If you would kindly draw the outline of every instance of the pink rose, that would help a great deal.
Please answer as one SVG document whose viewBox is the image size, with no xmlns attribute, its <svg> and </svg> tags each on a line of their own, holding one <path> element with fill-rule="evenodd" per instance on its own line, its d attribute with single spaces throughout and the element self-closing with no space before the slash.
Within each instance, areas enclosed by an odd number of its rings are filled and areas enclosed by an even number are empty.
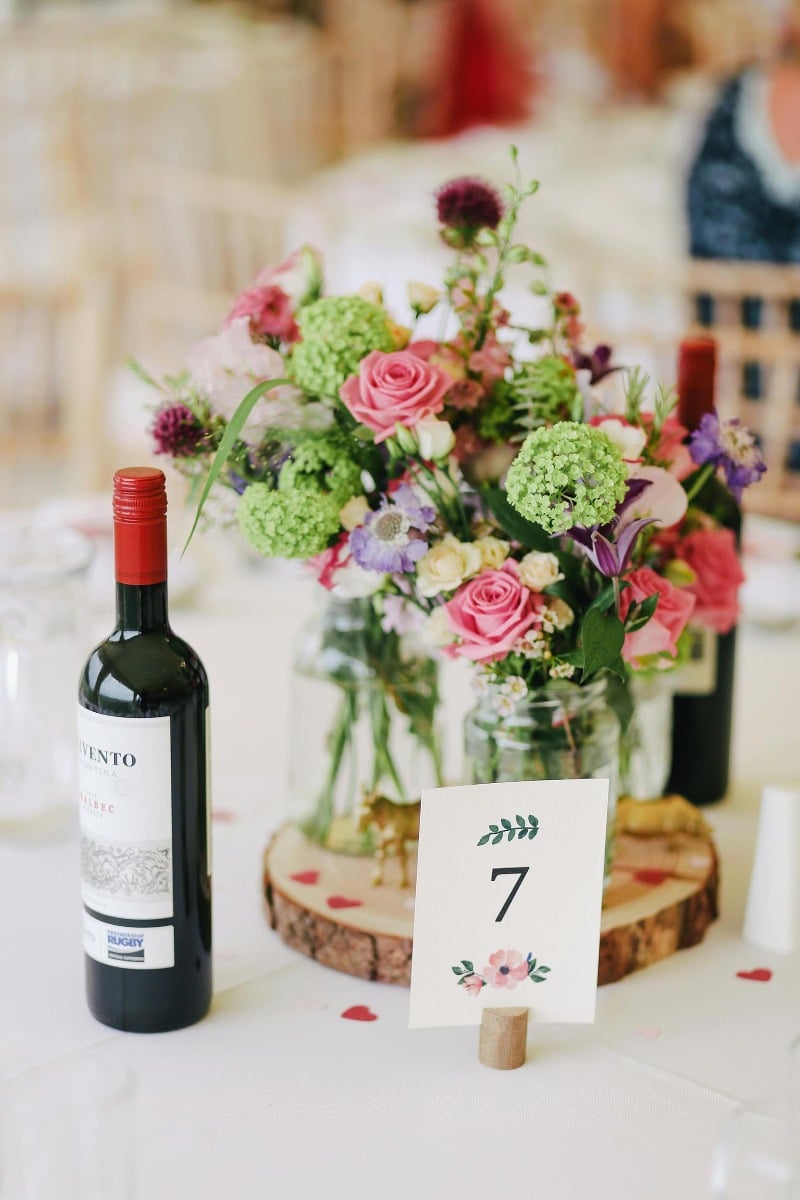
<svg viewBox="0 0 800 1200">
<path fill-rule="evenodd" d="M 294 319 L 291 299 L 280 287 L 273 285 L 249 288 L 240 294 L 235 301 L 224 323 L 224 328 L 237 318 L 249 317 L 251 334 L 254 338 L 263 337 L 272 337 L 288 343 L 299 339 L 299 330 Z"/>
<path fill-rule="evenodd" d="M 358 376 L 352 376 L 341 386 L 340 395 L 347 408 L 356 419 L 375 432 L 375 442 L 379 443 L 392 435 L 397 424 L 411 428 L 423 419 L 441 412 L 444 405 L 444 395 L 452 385 L 452 377 L 438 367 L 426 362 L 408 351 L 381 352 L 376 350 L 367 355 L 361 362 Z"/>
<path fill-rule="evenodd" d="M 733 531 L 720 527 L 719 529 L 698 529 L 681 539 L 675 548 L 676 557 L 683 560 L 696 574 L 696 581 L 686 589 L 696 597 L 695 620 L 721 634 L 729 632 L 736 623 L 739 611 L 738 590 L 745 578 L 738 556 Z"/>
<path fill-rule="evenodd" d="M 655 613 L 642 628 L 626 635 L 622 654 L 625 660 L 637 666 L 641 664 L 639 660 L 651 655 L 666 654 L 675 657 L 677 650 L 677 640 L 687 623 L 695 607 L 695 597 L 686 589 L 677 587 L 648 567 L 641 567 L 625 576 L 630 586 L 623 590 L 620 603 L 621 617 L 625 620 L 633 602 L 640 602 L 657 593 L 659 598 Z"/>
<path fill-rule="evenodd" d="M 461 640 L 442 649 L 449 657 L 463 656 L 474 661 L 493 661 L 503 658 L 511 649 L 515 641 L 527 631 L 537 618 L 534 594 L 519 581 L 517 562 L 508 559 L 500 569 L 484 571 L 460 587 L 444 608 L 449 629 Z"/>
<path fill-rule="evenodd" d="M 514 989 L 517 983 L 524 980 L 528 977 L 528 965 L 522 954 L 515 950 L 499 950 L 489 957 L 489 963 L 484 969 L 483 973 L 489 986 L 496 988 Z"/>
</svg>

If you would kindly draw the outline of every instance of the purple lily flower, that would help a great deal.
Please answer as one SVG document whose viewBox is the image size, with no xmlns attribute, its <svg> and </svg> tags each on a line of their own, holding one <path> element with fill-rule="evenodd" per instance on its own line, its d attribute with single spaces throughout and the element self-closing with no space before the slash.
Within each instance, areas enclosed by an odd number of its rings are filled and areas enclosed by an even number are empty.
<svg viewBox="0 0 800 1200">
<path fill-rule="evenodd" d="M 427 551 L 428 546 L 423 534 L 431 527 L 436 515 L 434 507 L 424 504 L 411 486 L 401 485 L 391 498 L 382 495 L 379 509 L 368 513 L 362 525 L 351 531 L 349 539 L 350 550 L 357 565 L 366 570 L 389 573 L 406 573 L 414 570 L 414 565 Z"/>
<path fill-rule="evenodd" d="M 614 519 L 605 525 L 589 527 L 577 525 L 568 530 L 566 535 L 583 547 L 586 555 L 600 573 L 609 578 L 620 577 L 629 569 L 634 546 L 639 533 L 643 528 L 652 523 L 658 523 L 658 519 L 653 517 L 640 518 L 623 524 L 623 518 L 626 511 L 650 484 L 648 480 L 632 479 L 628 481 L 626 497 L 616 506 Z"/>
<path fill-rule="evenodd" d="M 728 485 L 737 502 L 741 502 L 744 488 L 756 482 L 767 469 L 753 433 L 737 419 L 722 421 L 715 411 L 703 415 L 699 427 L 690 435 L 689 450 L 693 461 L 699 466 L 710 464 L 717 468 L 722 467 Z"/>
</svg>

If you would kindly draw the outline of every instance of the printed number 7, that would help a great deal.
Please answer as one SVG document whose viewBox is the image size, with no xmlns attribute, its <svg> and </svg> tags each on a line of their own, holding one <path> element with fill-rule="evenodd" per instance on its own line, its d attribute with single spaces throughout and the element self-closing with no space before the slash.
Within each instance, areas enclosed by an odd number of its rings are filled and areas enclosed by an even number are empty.
<svg viewBox="0 0 800 1200">
<path fill-rule="evenodd" d="M 493 868 L 490 881 L 494 882 L 499 875 L 516 874 L 518 878 L 496 918 L 496 922 L 502 921 L 528 872 L 529 868 L 527 865 L 519 868 L 507 867 Z"/>
</svg>

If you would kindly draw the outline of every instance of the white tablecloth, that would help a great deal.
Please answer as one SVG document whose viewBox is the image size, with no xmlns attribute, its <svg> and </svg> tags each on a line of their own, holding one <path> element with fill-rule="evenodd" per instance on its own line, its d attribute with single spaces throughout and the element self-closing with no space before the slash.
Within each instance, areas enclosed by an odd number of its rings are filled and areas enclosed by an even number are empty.
<svg viewBox="0 0 800 1200">
<path fill-rule="evenodd" d="M 407 990 L 339 975 L 287 949 L 267 926 L 261 896 L 261 856 L 268 835 L 284 818 L 290 637 L 312 605 L 311 586 L 283 572 L 224 567 L 205 587 L 196 607 L 174 613 L 174 624 L 204 658 L 212 685 L 215 897 L 215 998 L 210 1017 L 188 1030 L 153 1036 L 118 1034 L 95 1022 L 84 1005 L 77 836 L 53 845 L 0 844 L 0 1072 L 7 1074 L 88 1046 L 131 1065 L 137 1078 L 135 1145 L 143 1198 L 277 1197 L 394 1198 L 495 1195 L 693 1200 L 707 1195 L 709 1154 L 725 1117 L 738 1102 L 780 1089 L 788 1066 L 788 1047 L 800 1030 L 800 956 L 783 956 L 746 945 L 740 937 L 762 783 L 797 778 L 796 681 L 800 672 L 800 635 L 745 628 L 740 645 L 736 718 L 735 785 L 731 799 L 710 811 L 722 859 L 721 917 L 700 945 L 600 991 L 595 1026 L 529 1028 L 529 1062 L 517 1072 L 493 1072 L 477 1064 L 477 1029 L 407 1030 Z M 342 1019 L 341 1012 L 357 1003 L 369 1006 L 379 1019 L 368 1023 Z M 455 710 L 464 708 L 463 679 L 451 675 L 446 685 Z M 745 981 L 736 972 L 759 966 L 774 971 L 768 983 Z"/>
</svg>

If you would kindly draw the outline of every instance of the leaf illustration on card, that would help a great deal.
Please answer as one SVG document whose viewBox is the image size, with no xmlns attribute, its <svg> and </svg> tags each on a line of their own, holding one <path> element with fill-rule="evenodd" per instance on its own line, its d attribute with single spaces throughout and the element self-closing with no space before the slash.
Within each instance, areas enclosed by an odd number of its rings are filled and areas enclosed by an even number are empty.
<svg viewBox="0 0 800 1200">
<path fill-rule="evenodd" d="M 508 818 L 501 818 L 498 824 L 490 824 L 487 833 L 483 834 L 477 842 L 477 846 L 483 846 L 490 842 L 493 846 L 499 844 L 505 838 L 508 842 L 526 839 L 531 840 L 539 833 L 539 820 L 531 814 L 526 818 L 517 813 L 513 822 Z"/>
</svg>

